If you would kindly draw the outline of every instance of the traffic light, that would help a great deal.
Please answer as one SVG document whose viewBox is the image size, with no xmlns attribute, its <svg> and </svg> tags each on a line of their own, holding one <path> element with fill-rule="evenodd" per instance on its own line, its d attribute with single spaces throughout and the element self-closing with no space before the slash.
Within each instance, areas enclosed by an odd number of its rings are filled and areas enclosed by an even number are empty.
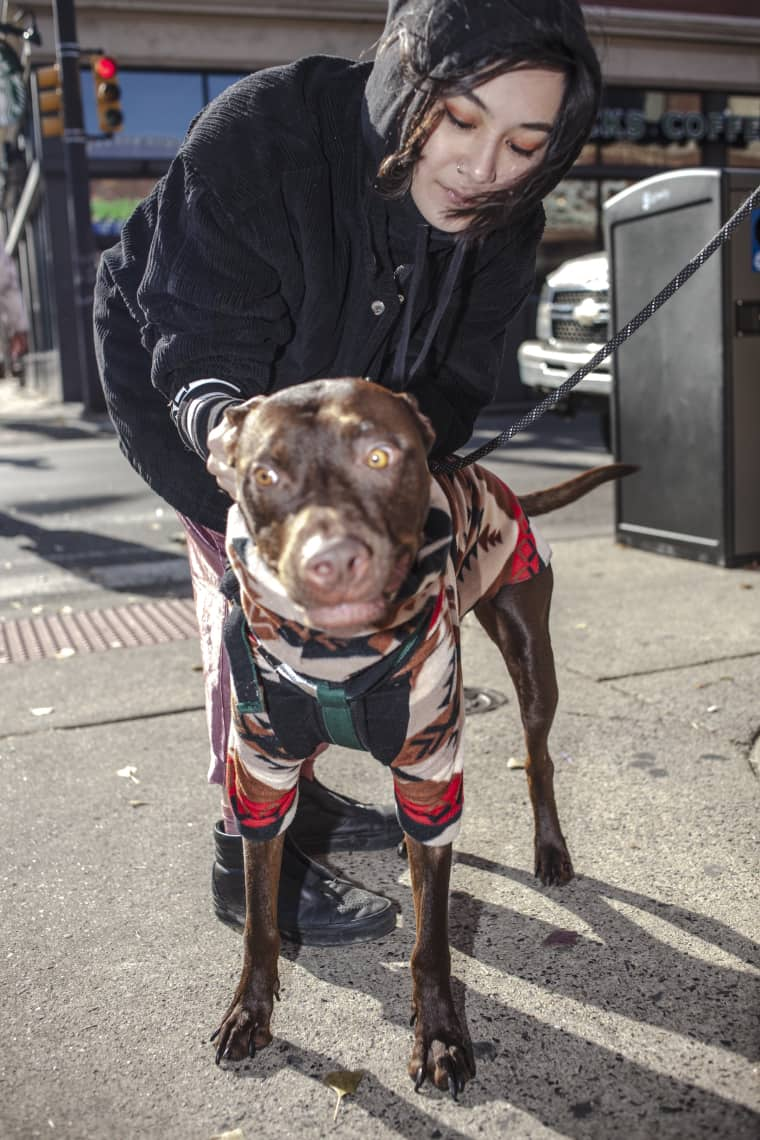
<svg viewBox="0 0 760 1140">
<path fill-rule="evenodd" d="M 121 97 L 121 89 L 118 82 L 118 65 L 112 57 L 105 55 L 91 57 L 91 68 L 95 89 L 96 108 L 99 127 L 102 132 L 110 135 L 121 130 L 123 126 L 123 114 L 120 103 Z"/>
<path fill-rule="evenodd" d="M 54 64 L 36 69 L 37 93 L 41 133 L 44 138 L 62 137 L 64 129 L 63 96 L 60 68 L 58 64 Z"/>
</svg>

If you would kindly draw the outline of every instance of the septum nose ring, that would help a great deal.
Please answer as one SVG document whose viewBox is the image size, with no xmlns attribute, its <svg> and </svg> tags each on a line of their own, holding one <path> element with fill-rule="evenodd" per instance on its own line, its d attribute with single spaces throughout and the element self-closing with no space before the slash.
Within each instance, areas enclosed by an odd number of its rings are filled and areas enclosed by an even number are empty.
<svg viewBox="0 0 760 1140">
<path fill-rule="evenodd" d="M 463 164 L 459 161 L 456 165 L 456 169 L 458 174 L 462 175 L 465 173 Z"/>
</svg>

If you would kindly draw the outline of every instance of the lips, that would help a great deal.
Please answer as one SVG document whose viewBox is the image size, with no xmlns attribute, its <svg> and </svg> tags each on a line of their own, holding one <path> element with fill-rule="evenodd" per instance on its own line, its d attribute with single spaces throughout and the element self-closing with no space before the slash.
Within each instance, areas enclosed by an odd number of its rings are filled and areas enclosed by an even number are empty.
<svg viewBox="0 0 760 1140">
<path fill-rule="evenodd" d="M 457 191 L 442 184 L 440 184 L 442 190 L 451 205 L 458 209 L 465 208 L 471 205 L 471 198 Z"/>
</svg>

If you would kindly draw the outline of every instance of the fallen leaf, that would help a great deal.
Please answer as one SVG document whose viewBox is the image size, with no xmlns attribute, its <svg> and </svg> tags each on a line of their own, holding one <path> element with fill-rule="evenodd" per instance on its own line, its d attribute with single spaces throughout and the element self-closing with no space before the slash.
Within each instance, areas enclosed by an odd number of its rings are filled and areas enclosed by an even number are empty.
<svg viewBox="0 0 760 1140">
<path fill-rule="evenodd" d="M 507 763 L 507 768 L 512 770 L 517 769 L 524 769 L 525 765 L 525 761 L 512 756 L 508 758 Z"/>
<path fill-rule="evenodd" d="M 43 716 L 48 715 L 54 711 L 54 706 L 49 706 L 47 707 L 34 707 L 29 710 L 33 716 Z"/>
<path fill-rule="evenodd" d="M 134 766 L 130 765 L 116 771 L 117 776 L 129 779 L 136 784 L 139 784 L 139 780 L 135 774 L 138 769 Z"/>
<path fill-rule="evenodd" d="M 579 622 L 581 623 L 576 623 L 575 628 L 579 630 L 583 630 L 588 628 L 588 624 L 585 622 Z"/>
<path fill-rule="evenodd" d="M 31 613 L 36 615 L 42 613 L 44 609 L 44 605 L 40 604 L 34 605 L 31 609 Z"/>
<path fill-rule="evenodd" d="M 75 655 L 77 651 L 72 647 L 68 646 L 64 646 L 57 651 L 55 655 L 56 659 L 62 660 Z"/>
<path fill-rule="evenodd" d="M 134 808 L 144 806 L 148 806 L 150 801 L 138 800 L 130 800 L 128 804 Z"/>
<path fill-rule="evenodd" d="M 721 706 L 717 705 L 710 705 L 712 706 L 708 706 L 707 711 L 709 713 L 714 713 L 718 711 L 720 711 Z"/>
<path fill-rule="evenodd" d="M 210 1138 L 212 1140 L 244 1140 L 244 1135 L 241 1129 L 234 1129 L 234 1130 L 216 1134 Z"/>
<path fill-rule="evenodd" d="M 546 946 L 572 947 L 576 944 L 580 936 L 576 931 L 557 928 L 553 931 L 544 939 L 542 944 Z"/>
<path fill-rule="evenodd" d="M 337 1119 L 339 1107 L 344 1096 L 355 1093 L 364 1075 L 364 1070 L 349 1071 L 345 1070 L 329 1072 L 323 1079 L 324 1083 L 334 1090 L 337 1095 L 337 1100 L 333 1120 Z"/>
</svg>

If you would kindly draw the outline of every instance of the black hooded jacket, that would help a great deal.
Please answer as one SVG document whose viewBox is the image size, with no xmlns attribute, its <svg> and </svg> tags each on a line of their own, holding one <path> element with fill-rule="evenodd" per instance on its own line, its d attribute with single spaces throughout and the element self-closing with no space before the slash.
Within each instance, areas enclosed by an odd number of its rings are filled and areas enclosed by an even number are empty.
<svg viewBox="0 0 760 1140">
<path fill-rule="evenodd" d="M 224 92 L 196 118 L 168 172 L 124 226 L 120 242 L 102 257 L 94 298 L 96 348 L 106 400 L 125 455 L 150 486 L 170 504 L 199 523 L 223 532 L 229 502 L 196 454 L 181 439 L 168 410 L 189 383 L 209 377 L 232 384 L 239 400 L 315 378 L 360 375 L 412 392 L 436 429 L 435 455 L 447 454 L 467 441 L 479 410 L 493 398 L 505 328 L 523 303 L 533 284 L 536 247 L 544 224 L 540 207 L 527 223 L 468 245 L 429 227 L 408 195 L 398 202 L 381 198 L 371 183 L 378 159 L 394 144 L 409 90 L 392 47 L 376 66 L 317 56 L 250 75 Z M 479 59 L 483 36 L 508 35 L 523 17 L 518 6 L 499 0 L 418 0 L 414 5 L 393 3 L 388 20 L 426 8 L 444 19 L 436 66 L 443 67 L 447 51 L 467 56 L 468 11 L 478 14 L 472 40 L 473 60 Z M 532 3 L 535 10 L 578 9 L 575 0 Z M 403 328 L 404 305 L 411 306 L 411 323 Z"/>
</svg>

